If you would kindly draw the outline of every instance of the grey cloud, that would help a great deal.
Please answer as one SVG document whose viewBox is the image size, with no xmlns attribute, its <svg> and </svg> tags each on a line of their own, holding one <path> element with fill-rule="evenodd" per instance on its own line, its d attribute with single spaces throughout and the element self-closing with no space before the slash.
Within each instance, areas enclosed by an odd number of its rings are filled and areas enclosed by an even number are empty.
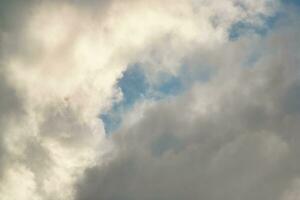
<svg viewBox="0 0 300 200">
<path fill-rule="evenodd" d="M 6 119 L 4 118 L 9 118 L 9 116 L 13 115 L 16 117 L 17 117 L 21 114 L 22 110 L 22 99 L 18 95 L 16 89 L 12 87 L 6 79 L 5 75 L 2 72 L 0 75 L 1 84 L 0 85 L 0 92 L 1 96 L 0 103 L 1 116 L 0 114 L 1 121 L 4 120 Z"/>
<path fill-rule="evenodd" d="M 290 22 L 290 27 L 279 28 L 266 38 L 255 38 L 246 45 L 238 45 L 242 40 L 232 44 L 233 48 L 222 48 L 223 54 L 216 52 L 217 60 L 210 59 L 214 65 L 219 66 L 216 74 L 209 83 L 196 85 L 188 92 L 182 96 L 166 102 L 160 102 L 143 111 L 143 117 L 133 125 L 124 124 L 120 131 L 112 136 L 119 153 L 116 158 L 103 165 L 87 169 L 84 178 L 77 183 L 77 200 L 160 199 L 212 199 L 216 200 L 249 199 L 266 200 L 282 199 L 283 194 L 287 191 L 296 178 L 300 176 L 299 165 L 299 121 L 300 117 L 299 106 L 299 75 L 300 69 L 298 52 L 300 47 L 298 22 Z M 263 54 L 259 60 L 255 63 L 253 68 L 245 68 L 241 67 L 239 51 L 251 46 L 252 42 L 257 49 L 264 48 Z"/>
<path fill-rule="evenodd" d="M 101 19 L 105 18 L 107 12 L 114 1 L 112 0 L 91 0 L 87 1 L 75 0 L 70 1 L 66 0 L 61 1 L 59 0 L 44 0 L 40 1 L 36 0 L 21 1 L 15 0 L 0 0 L 0 41 L 1 45 L 0 54 L 2 61 L 8 57 L 17 56 L 23 59 L 23 62 L 29 67 L 39 59 L 37 58 L 44 56 L 45 51 L 39 42 L 35 41 L 26 34 L 25 34 L 28 23 L 33 15 L 35 14 L 36 10 L 39 6 L 46 5 L 50 8 L 55 5 L 59 7 L 67 4 L 78 10 L 79 12 L 84 13 L 92 18 L 97 19 L 97 23 L 100 23 Z M 65 43 L 62 51 L 65 51 L 71 48 L 74 41 L 80 32 L 80 27 L 71 27 L 68 35 L 68 39 Z"/>
<path fill-rule="evenodd" d="M 2 0 L 0 4 L 0 56 L 1 60 L 0 67 L 0 199 L 6 200 L 19 199 L 63 199 L 70 198 L 71 186 L 71 178 L 78 176 L 80 169 L 92 160 L 93 151 L 96 150 L 95 144 L 99 142 L 101 136 L 97 135 L 90 136 L 96 132 L 100 132 L 101 123 L 92 127 L 88 124 L 81 121 L 74 108 L 70 108 L 64 100 L 59 103 L 55 102 L 51 102 L 45 109 L 38 106 L 33 108 L 26 92 L 14 75 L 11 67 L 11 63 L 19 59 L 24 63 L 24 68 L 29 67 L 44 53 L 38 45 L 25 34 L 29 19 L 33 14 L 35 6 L 50 3 L 56 4 L 56 1 L 10 1 Z M 60 184 L 69 191 L 57 193 L 56 188 Z M 66 168 L 64 162 L 67 162 L 68 167 Z M 36 88 L 30 88 L 33 92 Z M 54 149 L 52 145 L 57 145 Z M 30 72 L 26 75 L 31 76 Z M 74 3 L 74 6 L 80 6 Z M 71 160 L 65 160 L 71 157 Z"/>
<path fill-rule="evenodd" d="M 299 103 L 300 95 L 300 87 L 299 83 L 296 83 L 290 87 L 286 92 L 286 98 L 283 99 L 283 103 L 285 108 L 288 113 L 299 113 L 300 111 L 300 101 Z"/>
<path fill-rule="evenodd" d="M 5 174 L 5 170 L 9 167 L 9 163 L 10 157 L 7 148 L 6 139 L 9 135 L 8 130 L 10 126 L 10 123 L 16 123 L 20 120 L 22 120 L 25 113 L 23 106 L 23 100 L 11 81 L 9 76 L 7 72 L 7 68 L 3 60 L 3 59 L 13 47 L 13 43 L 7 46 L 5 39 L 5 35 L 10 33 L 14 36 L 22 22 L 22 20 L 18 20 L 24 15 L 19 6 L 21 5 L 16 1 L 8 1 L 4 1 L 0 1 L 0 45 L 1 43 L 0 52 L 0 60 L 1 58 L 0 67 L 0 182 Z M 22 3 L 25 10 L 26 3 Z M 15 12 L 15 15 L 10 14 Z"/>
<path fill-rule="evenodd" d="M 80 148 L 91 145 L 90 143 L 92 143 L 89 134 L 95 132 L 91 126 L 87 123 L 79 121 L 77 117 L 78 113 L 73 109 L 67 105 L 50 105 L 43 113 L 44 120 L 40 125 L 40 133 L 41 137 L 59 142 L 67 147 L 74 148 Z"/>
<path fill-rule="evenodd" d="M 104 15 L 106 10 L 113 4 L 114 0 L 74 0 L 71 2 L 75 5 L 82 7 L 83 9 L 87 9 L 87 10 L 95 12 L 93 13 L 95 14 L 99 14 L 101 13 L 103 17 Z"/>
<path fill-rule="evenodd" d="M 205 199 L 276 199 L 288 186 L 293 178 L 299 175 L 298 164 L 299 147 L 298 98 L 299 80 L 295 78 L 298 70 L 296 53 L 300 45 L 290 40 L 297 41 L 297 33 L 289 30 L 284 33 L 273 36 L 266 42 L 267 54 L 258 62 L 253 70 L 238 69 L 246 48 L 255 40 L 254 47 L 259 48 L 261 40 L 252 39 L 224 45 L 211 51 L 196 47 L 192 44 L 188 44 L 185 50 L 176 51 L 183 44 L 164 43 L 165 37 L 159 38 L 146 52 L 153 61 L 152 51 L 163 49 L 154 60 L 158 63 L 171 60 L 174 54 L 193 53 L 186 63 L 191 63 L 195 69 L 200 64 L 210 64 L 216 67 L 217 72 L 209 83 L 196 85 L 183 96 L 164 102 L 160 102 L 144 111 L 144 117 L 134 125 L 125 126 L 112 138 L 119 153 L 108 162 L 88 169 L 77 185 L 77 200 L 140 199 L 194 199 L 198 197 Z M 55 96 L 49 101 L 30 102 L 30 98 L 26 99 L 26 91 L 17 90 L 17 83 L 10 82 L 10 73 L 5 72 L 7 65 L 4 61 L 0 77 L 0 173 L 2 172 L 0 179 L 0 198 L 9 199 L 14 195 L 24 199 L 72 199 L 73 182 L 81 175 L 82 170 L 95 163 L 90 162 L 98 149 L 104 150 L 106 145 L 98 142 L 102 130 L 100 120 L 86 122 L 81 117 L 81 112 L 88 102 L 83 101 L 79 104 L 72 107 L 70 101 Z M 62 1 L 0 1 L 0 22 L 1 60 L 17 57 L 26 68 L 41 58 L 48 57 L 36 43 L 24 35 L 28 18 L 32 13 L 32 8 L 41 4 L 52 4 L 62 5 Z M 106 11 L 116 1 L 75 1 L 66 1 L 79 12 L 88 13 L 88 17 L 100 20 L 107 15 Z M 70 26 L 70 31 L 62 49 L 49 58 L 64 61 L 64 56 L 57 55 L 70 49 L 80 30 Z M 171 62 L 165 65 L 181 62 L 181 57 Z M 35 91 L 34 84 L 29 84 L 29 91 Z M 23 73 L 29 77 L 24 82 L 31 81 L 31 74 Z M 49 79 L 38 82 L 42 84 L 53 78 L 49 75 Z M 61 72 L 67 76 L 73 75 L 68 73 Z M 18 192 L 23 189 L 25 194 Z M 64 86 L 58 83 L 54 86 Z M 52 68 L 51 62 L 47 67 Z M 12 180 L 9 173 L 13 173 Z"/>
<path fill-rule="evenodd" d="M 0 97 L 1 95 L 0 102 L 0 175 L 1 177 L 2 173 L 5 163 L 5 159 L 7 159 L 6 149 L 5 148 L 4 137 L 8 137 L 6 135 L 6 131 L 8 124 L 10 120 L 21 120 L 24 113 L 23 109 L 22 100 L 18 95 L 16 90 L 12 87 L 2 71 L 4 70 L 0 68 Z"/>
</svg>

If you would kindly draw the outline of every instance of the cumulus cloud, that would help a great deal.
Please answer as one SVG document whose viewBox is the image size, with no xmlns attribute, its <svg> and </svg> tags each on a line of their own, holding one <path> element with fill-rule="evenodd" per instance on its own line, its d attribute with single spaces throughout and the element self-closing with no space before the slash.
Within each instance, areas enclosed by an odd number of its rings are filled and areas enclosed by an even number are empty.
<svg viewBox="0 0 300 200">
<path fill-rule="evenodd" d="M 297 196 L 298 176 L 297 164 L 299 119 L 299 58 L 297 54 L 299 47 L 297 16 L 290 16 L 271 33 L 264 36 L 251 32 L 234 41 L 230 40 L 228 31 L 232 25 L 241 22 L 250 24 L 254 27 L 264 26 L 264 19 L 275 15 L 284 8 L 279 1 L 217 0 L 210 1 L 180 0 L 175 2 L 170 0 L 141 1 L 133 0 L 93 1 L 24 1 L 1 1 L 0 38 L 1 45 L 0 88 L 0 200 L 37 200 L 156 199 L 289 199 Z M 182 78 L 195 77 L 201 68 L 206 67 L 214 73 L 208 82 L 187 81 L 188 89 L 178 96 L 167 100 L 158 101 L 146 99 L 133 107 L 125 116 L 122 126 L 111 136 L 106 135 L 100 115 L 124 97 L 117 83 L 129 66 L 138 63 L 150 84 L 159 84 L 161 72 Z M 247 61 L 254 52 L 258 52 L 255 60 Z"/>
<path fill-rule="evenodd" d="M 127 117 L 121 128 L 112 138 L 118 151 L 117 158 L 103 166 L 97 166 L 89 169 L 85 172 L 85 176 L 78 184 L 77 199 L 204 199 L 298 199 L 297 192 L 299 171 L 297 167 L 299 160 L 296 155 L 298 154 L 299 111 L 297 107 L 299 75 L 299 57 L 297 53 L 299 46 L 298 34 L 299 30 L 297 20 L 290 18 L 291 22 L 283 21 L 275 31 L 266 37 L 258 37 L 244 38 L 232 43 L 227 43 L 216 49 L 212 57 L 205 57 L 210 64 L 218 66 L 217 74 L 208 83 L 197 83 L 182 96 L 167 101 L 142 103 L 135 108 Z M 260 50 L 264 48 L 263 53 L 251 67 L 245 67 L 242 60 L 247 59 L 247 52 L 251 52 L 252 48 Z"/>
</svg>

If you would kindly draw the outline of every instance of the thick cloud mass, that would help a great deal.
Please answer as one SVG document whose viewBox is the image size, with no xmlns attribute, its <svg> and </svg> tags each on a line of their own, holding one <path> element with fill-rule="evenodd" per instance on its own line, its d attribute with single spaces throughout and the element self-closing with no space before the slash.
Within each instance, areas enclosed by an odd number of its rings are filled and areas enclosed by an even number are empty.
<svg viewBox="0 0 300 200">
<path fill-rule="evenodd" d="M 182 96 L 168 101 L 156 103 L 147 103 L 137 106 L 138 116 L 135 111 L 129 114 L 122 128 L 114 135 L 113 139 L 118 150 L 118 157 L 104 166 L 94 167 L 87 170 L 83 179 L 78 185 L 78 200 L 89 199 L 223 199 L 235 199 L 299 199 L 299 193 L 299 151 L 299 122 L 300 118 L 299 101 L 299 94 L 300 72 L 298 51 L 300 47 L 298 21 L 294 20 L 289 27 L 281 27 L 265 38 L 244 39 L 222 46 L 214 55 L 217 62 L 211 61 L 216 65 L 221 65 L 217 75 L 209 82 L 196 84 Z M 265 49 L 260 58 L 249 68 L 242 67 L 241 55 L 234 53 L 241 51 L 245 46 L 257 49 Z M 230 50 L 224 53 L 224 49 Z"/>
<path fill-rule="evenodd" d="M 299 198 L 300 180 L 299 161 L 300 99 L 300 38 L 298 7 L 275 0 L 198 0 L 123 0 L 103 1 L 99 0 L 27 1 L 2 0 L 0 6 L 0 200 L 7 200 L 153 200 L 177 199 L 250 200 L 291 200 Z M 155 90 L 165 81 L 163 77 L 175 77 L 182 85 L 182 92 L 166 99 L 140 98 L 138 102 L 125 100 L 129 94 L 123 94 L 117 83 L 132 65 L 139 67 L 148 90 Z M 119 114 L 123 117 L 121 126 L 109 136 L 105 131 L 100 115 L 108 112 L 117 102 L 131 102 L 129 111 Z M 232 27 L 239 28 L 240 24 L 248 26 L 235 39 L 230 38 Z M 269 24 L 271 20 L 276 20 L 274 27 Z M 258 30 L 269 29 L 263 33 Z"/>
</svg>

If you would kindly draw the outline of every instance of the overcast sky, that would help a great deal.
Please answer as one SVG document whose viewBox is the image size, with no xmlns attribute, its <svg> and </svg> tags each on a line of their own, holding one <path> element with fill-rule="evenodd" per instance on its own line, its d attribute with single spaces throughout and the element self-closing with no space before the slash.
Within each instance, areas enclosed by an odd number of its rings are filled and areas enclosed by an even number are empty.
<svg viewBox="0 0 300 200">
<path fill-rule="evenodd" d="M 296 200 L 300 199 L 300 3 L 296 0 L 22 0 L 0 0 L 0 200 Z"/>
</svg>

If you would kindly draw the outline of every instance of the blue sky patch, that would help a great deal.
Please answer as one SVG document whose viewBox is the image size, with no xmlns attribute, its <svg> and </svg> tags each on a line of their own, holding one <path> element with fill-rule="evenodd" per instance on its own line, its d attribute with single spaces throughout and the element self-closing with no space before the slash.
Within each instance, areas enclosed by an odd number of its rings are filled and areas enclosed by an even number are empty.
<svg viewBox="0 0 300 200">
<path fill-rule="evenodd" d="M 148 98 L 156 99 L 157 100 L 162 99 L 169 96 L 174 96 L 178 95 L 184 88 L 183 87 L 182 79 L 181 81 L 180 77 L 164 73 L 161 73 L 159 79 L 159 84 L 157 85 L 152 85 L 150 89 L 149 88 L 149 92 L 147 95 Z"/>
<path fill-rule="evenodd" d="M 265 36 L 268 32 L 270 30 L 274 27 L 275 24 L 282 15 L 282 13 L 276 13 L 275 15 L 271 16 L 260 15 L 260 19 L 264 22 L 262 26 L 257 25 L 244 21 L 239 21 L 235 23 L 229 28 L 228 33 L 229 39 L 233 41 L 238 39 L 239 37 L 249 33 L 254 33 L 263 36 Z"/>
<path fill-rule="evenodd" d="M 128 68 L 118 82 L 117 85 L 121 90 L 123 94 L 123 98 L 121 102 L 115 103 L 111 109 L 107 112 L 100 115 L 100 118 L 103 120 L 105 129 L 107 133 L 114 132 L 120 125 L 122 121 L 122 117 L 124 113 L 132 107 L 136 102 L 142 98 L 144 98 L 146 94 L 149 89 L 149 85 L 146 80 L 144 73 L 141 68 L 137 65 L 133 65 Z"/>
<path fill-rule="evenodd" d="M 121 125 L 123 116 L 138 102 L 144 99 L 149 99 L 157 101 L 180 94 L 181 92 L 185 90 L 187 85 L 192 84 L 192 82 L 198 81 L 205 82 L 209 80 L 211 76 L 211 69 L 207 68 L 199 68 L 196 73 L 190 73 L 189 68 L 184 66 L 180 69 L 179 76 L 177 76 L 165 73 L 161 73 L 159 76 L 159 84 L 155 85 L 151 85 L 148 81 L 142 68 L 137 64 L 131 66 L 125 71 L 123 75 L 118 81 L 117 85 L 121 90 L 123 94 L 123 99 L 119 102 L 115 103 L 110 110 L 105 113 L 101 113 L 100 117 L 104 123 L 105 129 L 107 134 L 110 134 L 118 129 Z"/>
<path fill-rule="evenodd" d="M 282 0 L 283 3 L 288 5 L 295 6 L 300 6 L 300 0 Z"/>
<path fill-rule="evenodd" d="M 149 88 L 149 85 L 146 79 L 145 75 L 143 71 L 138 65 L 134 65 L 124 72 L 123 77 L 119 80 L 117 85 L 119 86 L 122 91 L 123 95 L 123 102 L 124 106 L 129 106 L 135 103 L 138 99 L 143 98 L 146 94 Z"/>
<path fill-rule="evenodd" d="M 166 95 L 170 95 L 177 94 L 180 90 L 182 86 L 180 79 L 174 76 L 171 77 L 166 81 L 158 87 L 158 90 L 162 93 Z"/>
<path fill-rule="evenodd" d="M 152 86 L 149 84 L 142 68 L 137 65 L 131 65 L 124 73 L 122 77 L 118 81 L 117 85 L 121 90 L 123 94 L 123 100 L 113 105 L 113 106 L 108 112 L 100 114 L 100 117 L 104 123 L 105 129 L 108 134 L 114 132 L 120 125 L 122 121 L 122 116 L 135 105 L 135 103 L 143 99 L 150 99 L 159 100 L 169 96 L 173 96 L 178 94 L 182 89 L 181 80 L 177 77 L 166 74 L 163 75 L 163 81 L 158 85 Z"/>
</svg>

